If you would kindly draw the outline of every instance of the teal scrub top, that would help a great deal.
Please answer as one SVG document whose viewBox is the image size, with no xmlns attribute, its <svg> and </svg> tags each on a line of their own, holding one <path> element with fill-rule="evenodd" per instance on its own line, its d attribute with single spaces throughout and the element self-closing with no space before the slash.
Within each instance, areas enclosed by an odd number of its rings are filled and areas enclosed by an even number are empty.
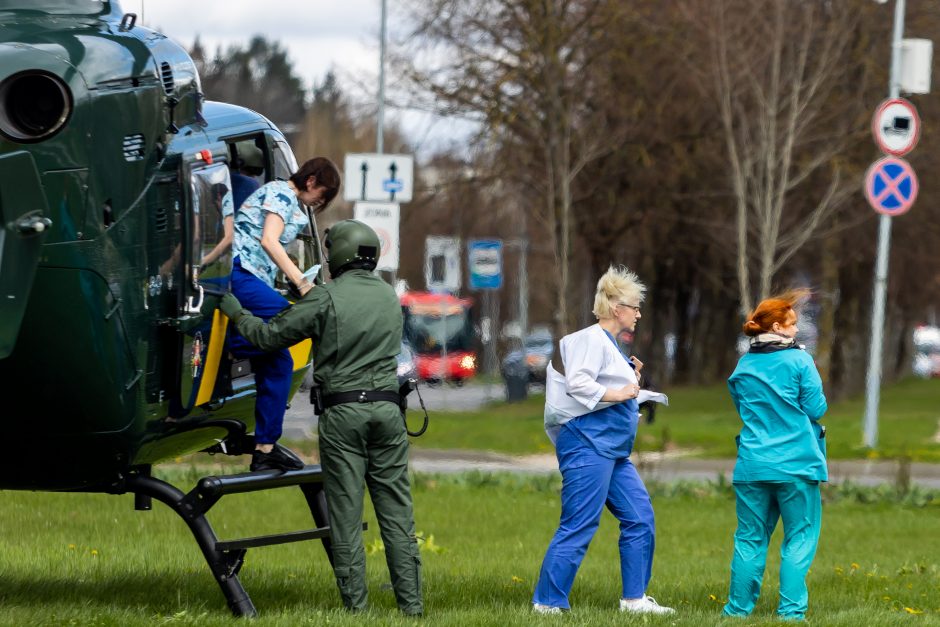
<svg viewBox="0 0 940 627">
<path fill-rule="evenodd" d="M 828 408 L 820 377 L 811 356 L 799 348 L 788 348 L 769 352 L 749 352 L 742 356 L 728 382 L 731 395 L 743 425 L 737 438 L 738 454 L 733 476 L 733 482 L 828 481 L 825 453 L 824 429 L 818 423 Z"/>
</svg>

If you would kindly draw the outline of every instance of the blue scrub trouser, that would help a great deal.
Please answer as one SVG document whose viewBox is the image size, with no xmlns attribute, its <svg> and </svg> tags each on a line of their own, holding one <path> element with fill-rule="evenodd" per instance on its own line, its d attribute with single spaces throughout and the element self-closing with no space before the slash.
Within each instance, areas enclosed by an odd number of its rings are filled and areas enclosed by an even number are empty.
<svg viewBox="0 0 940 627">
<path fill-rule="evenodd" d="M 654 515 L 649 495 L 636 470 L 628 458 L 612 459 L 601 456 L 591 447 L 582 442 L 571 430 L 562 428 L 556 443 L 556 451 L 563 480 L 561 499 L 562 505 L 560 525 L 550 544 L 542 564 L 533 599 L 534 603 L 568 609 L 568 597 L 578 569 L 599 524 L 601 514 L 605 505 L 620 522 L 619 546 L 623 598 L 642 598 L 650 581 L 655 541 Z"/>
<path fill-rule="evenodd" d="M 777 612 L 782 618 L 803 619 L 808 606 L 808 593 L 805 579 L 817 550 L 821 521 L 821 502 L 819 484 L 814 482 L 796 481 L 779 483 L 761 482 L 734 483 L 738 525 L 735 533 L 729 599 L 723 610 L 724 614 L 741 616 L 750 614 L 758 598 L 765 567 L 769 541 L 779 519 L 783 520 L 784 535 L 781 551 L 780 582 L 780 598 Z"/>
<path fill-rule="evenodd" d="M 288 349 L 269 352 L 262 352 L 234 330 L 229 339 L 229 348 L 236 358 L 248 358 L 255 376 L 256 392 L 255 417 L 255 441 L 259 444 L 274 444 L 281 436 L 284 416 L 290 391 L 293 368 L 293 360 Z M 246 270 L 236 261 L 232 275 L 232 292 L 242 305 L 256 316 L 266 321 L 290 305 L 288 301 L 275 290 Z"/>
</svg>

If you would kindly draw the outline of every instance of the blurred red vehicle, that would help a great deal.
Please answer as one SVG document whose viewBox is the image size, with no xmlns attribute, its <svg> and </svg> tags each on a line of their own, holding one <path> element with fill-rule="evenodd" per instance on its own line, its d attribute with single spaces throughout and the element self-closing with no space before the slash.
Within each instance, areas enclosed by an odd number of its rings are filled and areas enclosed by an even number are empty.
<svg viewBox="0 0 940 627">
<path fill-rule="evenodd" d="M 404 338 L 414 351 L 417 374 L 420 379 L 433 383 L 449 381 L 459 385 L 476 374 L 478 361 L 475 351 L 475 336 L 470 314 L 473 301 L 469 299 L 427 292 L 408 291 L 403 293 L 400 298 L 404 320 Z"/>
</svg>

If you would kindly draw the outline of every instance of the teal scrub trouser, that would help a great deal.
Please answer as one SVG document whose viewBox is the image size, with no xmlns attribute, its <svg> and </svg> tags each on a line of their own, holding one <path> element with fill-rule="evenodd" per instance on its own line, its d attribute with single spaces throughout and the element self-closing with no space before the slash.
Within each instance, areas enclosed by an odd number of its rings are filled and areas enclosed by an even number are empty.
<svg viewBox="0 0 940 627">
<path fill-rule="evenodd" d="M 735 533 L 729 599 L 723 610 L 724 614 L 743 616 L 751 613 L 758 598 L 765 567 L 769 541 L 779 519 L 783 520 L 784 536 L 781 549 L 780 584 L 780 599 L 777 612 L 783 618 L 802 619 L 808 607 L 808 595 L 805 578 L 816 552 L 820 532 L 821 505 L 819 484 L 815 482 L 796 481 L 779 483 L 761 482 L 734 483 L 738 525 Z"/>
</svg>

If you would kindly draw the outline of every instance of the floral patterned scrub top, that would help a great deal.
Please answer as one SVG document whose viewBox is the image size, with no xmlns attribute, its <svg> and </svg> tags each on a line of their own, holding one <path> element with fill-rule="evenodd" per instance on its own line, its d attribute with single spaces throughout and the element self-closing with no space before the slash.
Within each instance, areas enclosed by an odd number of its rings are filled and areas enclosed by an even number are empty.
<svg viewBox="0 0 940 627">
<path fill-rule="evenodd" d="M 233 253 L 240 261 L 241 266 L 273 288 L 278 268 L 262 247 L 261 240 L 264 222 L 268 212 L 278 214 L 284 221 L 284 229 L 279 239 L 282 245 L 290 244 L 307 225 L 309 220 L 294 192 L 286 181 L 273 181 L 262 186 L 246 199 L 235 215 Z"/>
</svg>

